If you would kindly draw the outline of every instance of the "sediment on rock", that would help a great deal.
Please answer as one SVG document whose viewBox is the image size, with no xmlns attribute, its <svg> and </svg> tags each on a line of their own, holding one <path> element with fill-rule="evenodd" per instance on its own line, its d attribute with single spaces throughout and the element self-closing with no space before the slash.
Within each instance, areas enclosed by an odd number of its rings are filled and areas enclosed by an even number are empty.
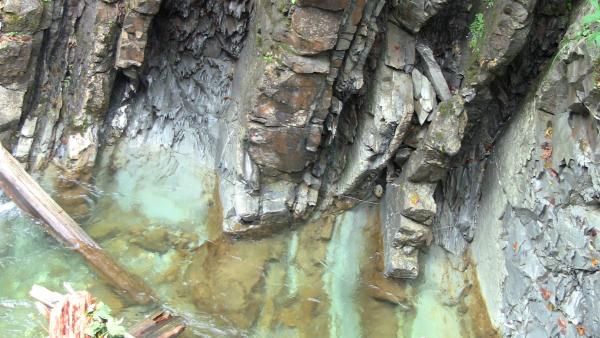
<svg viewBox="0 0 600 338">
<path fill-rule="evenodd" d="M 546 0 L 447 1 L 358 0 L 298 1 L 197 0 L 151 1 L 118 0 L 89 2 L 25 0 L 5 2 L 0 12 L 0 139 L 29 170 L 56 175 L 58 188 L 74 199 L 61 201 L 84 215 L 90 199 L 77 183 L 93 181 L 93 167 L 102 160 L 117 167 L 127 153 L 141 148 L 186 154 L 218 172 L 223 209 L 223 231 L 233 237 L 265 237 L 310 219 L 317 212 L 344 209 L 365 202 L 380 205 L 385 275 L 396 278 L 417 278 L 419 257 L 432 242 L 459 256 L 471 249 L 476 262 L 489 258 L 499 270 L 478 266 L 479 277 L 492 317 L 500 327 L 508 323 L 507 335 L 537 334 L 551 336 L 556 333 L 536 320 L 527 327 L 518 318 L 565 318 L 570 335 L 580 324 L 593 334 L 600 332 L 593 303 L 582 292 L 594 289 L 597 258 L 593 248 L 598 199 L 597 155 L 598 113 L 597 45 L 580 39 L 598 23 L 586 27 L 581 18 L 594 12 L 589 3 Z M 565 297 L 539 300 L 539 286 Z M 555 246 L 558 254 L 550 257 L 544 251 Z M 542 312 L 548 301 L 557 311 Z M 568 257 L 566 247 L 577 248 L 577 253 Z M 512 299 L 529 299 L 525 305 Z"/>
</svg>

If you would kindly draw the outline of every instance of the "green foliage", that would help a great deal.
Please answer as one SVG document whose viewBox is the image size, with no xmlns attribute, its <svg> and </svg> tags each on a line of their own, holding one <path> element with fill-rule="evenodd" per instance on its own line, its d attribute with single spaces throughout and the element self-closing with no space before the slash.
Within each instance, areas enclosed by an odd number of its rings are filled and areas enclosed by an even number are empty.
<svg viewBox="0 0 600 338">
<path fill-rule="evenodd" d="M 263 59 L 266 63 L 270 64 L 274 61 L 274 57 L 272 53 L 269 52 L 269 53 L 263 55 Z"/>
<path fill-rule="evenodd" d="M 469 25 L 470 35 L 470 40 L 469 45 L 471 49 L 474 53 L 479 53 L 480 51 L 479 45 L 484 36 L 485 30 L 485 26 L 484 17 L 483 13 L 477 13 L 473 22 Z"/>
<path fill-rule="evenodd" d="M 575 34 L 562 43 L 562 47 L 556 52 L 552 61 L 552 65 L 558 60 L 562 54 L 570 45 L 584 41 L 587 43 L 592 42 L 597 46 L 600 47 L 600 5 L 599 0 L 588 0 L 593 9 L 593 12 L 583 17 L 581 21 L 582 25 L 580 30 L 575 32 Z M 568 1 L 567 6 L 571 8 L 572 4 L 571 1 Z"/>
<path fill-rule="evenodd" d="M 297 1 L 298 0 L 290 0 L 290 3 L 293 5 L 295 5 Z"/>
<path fill-rule="evenodd" d="M 91 319 L 90 325 L 87 328 L 85 333 L 90 336 L 96 338 L 133 338 L 131 335 L 127 333 L 125 329 L 121 324 L 123 319 L 117 320 L 111 316 L 111 309 L 106 305 L 100 301 L 93 309 L 89 309 L 88 315 Z"/>
<path fill-rule="evenodd" d="M 484 0 L 486 4 L 486 7 L 489 8 L 493 7 L 494 5 L 494 0 Z"/>
<path fill-rule="evenodd" d="M 583 25 L 581 30 L 576 33 L 575 39 L 581 39 L 583 38 L 588 41 L 592 41 L 598 46 L 600 46 L 600 7 L 599 0 L 589 0 L 592 6 L 594 11 L 590 14 L 585 16 L 582 21 Z"/>
<path fill-rule="evenodd" d="M 13 31 L 9 32 L 4 33 L 4 35 L 9 37 L 13 37 L 21 35 L 25 34 L 24 33 Z"/>
</svg>

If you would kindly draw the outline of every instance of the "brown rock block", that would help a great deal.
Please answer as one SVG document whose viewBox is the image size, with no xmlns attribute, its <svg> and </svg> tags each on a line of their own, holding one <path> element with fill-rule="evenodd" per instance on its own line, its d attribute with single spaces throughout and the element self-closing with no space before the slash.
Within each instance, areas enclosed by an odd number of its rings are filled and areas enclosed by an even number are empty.
<svg viewBox="0 0 600 338">
<path fill-rule="evenodd" d="M 298 7 L 292 15 L 291 22 L 291 31 L 281 33 L 275 39 L 289 44 L 298 54 L 305 55 L 314 55 L 324 51 L 333 49 L 337 41 L 337 37 L 341 18 L 341 14 L 327 11 L 312 7 Z"/>
<path fill-rule="evenodd" d="M 309 161 L 314 161 L 315 156 L 306 150 L 307 138 L 307 131 L 303 128 L 284 127 L 280 128 L 273 128 L 253 127 L 248 130 L 249 142 L 248 150 L 251 157 L 258 165 L 276 169 L 280 171 L 291 173 L 303 171 Z"/>
<path fill-rule="evenodd" d="M 14 36 L 0 35 L 0 74 L 3 74 L 0 78 L 0 84 L 4 85 L 16 82 L 26 73 L 32 51 L 32 37 L 29 35 L 18 35 Z"/>
</svg>

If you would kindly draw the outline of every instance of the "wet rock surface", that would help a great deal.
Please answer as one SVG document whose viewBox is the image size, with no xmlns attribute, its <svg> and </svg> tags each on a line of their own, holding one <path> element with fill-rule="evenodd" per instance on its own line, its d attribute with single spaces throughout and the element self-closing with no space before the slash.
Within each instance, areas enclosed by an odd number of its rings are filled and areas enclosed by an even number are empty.
<svg viewBox="0 0 600 338">
<path fill-rule="evenodd" d="M 294 291 L 305 300 L 286 307 L 274 301 L 261 310 L 257 299 L 270 292 L 282 292 L 277 283 L 286 273 L 277 263 L 287 248 L 264 239 L 306 222 L 315 214 L 349 208 L 359 204 L 380 204 L 378 230 L 383 240 L 376 269 L 367 274 L 374 284 L 391 291 L 371 291 L 376 302 L 410 307 L 391 278 L 419 278 L 429 250 L 438 256 L 436 244 L 458 257 L 471 251 L 487 308 L 496 327 L 506 336 L 598 336 L 600 331 L 596 302 L 598 255 L 596 233 L 600 181 L 597 168 L 598 110 L 598 47 L 581 32 L 595 32 L 597 22 L 583 23 L 595 9 L 586 1 L 564 3 L 553 0 L 446 1 L 442 0 L 221 1 L 207 0 L 141 0 L 79 1 L 0 0 L 0 140 L 31 171 L 41 173 L 56 187 L 57 200 L 75 216 L 84 217 L 94 206 L 94 167 L 116 170 L 128 164 L 134 149 L 181 154 L 218 172 L 222 209 L 218 227 L 229 236 L 200 246 L 187 273 L 193 281 L 215 272 L 193 288 L 196 305 L 224 315 L 245 329 L 280 321 L 293 328 L 308 325 L 293 315 L 298 311 L 314 311 L 319 326 L 327 323 L 321 292 L 307 286 Z M 169 254 L 169 243 L 181 247 L 194 246 L 195 237 L 170 234 L 154 223 L 144 230 L 128 224 L 140 238 L 110 243 L 116 251 L 129 245 L 138 253 Z M 301 245 L 315 249 L 315 258 L 299 251 L 295 259 L 314 284 L 326 283 L 308 267 L 327 257 L 322 241 L 351 234 L 306 227 L 315 233 L 299 232 Z M 99 238 L 110 238 L 120 230 L 98 221 L 88 229 Z M 254 256 L 250 265 L 228 260 L 228 256 Z M 223 285 L 234 291 L 235 298 L 216 293 Z M 232 241 L 240 236 L 261 240 L 249 243 Z M 168 159 L 168 168 L 177 168 L 180 162 Z M 249 278 L 236 281 L 236 269 Z M 377 311 L 378 306 L 365 302 L 367 308 Z M 175 259 L 186 257 L 186 252 L 177 252 Z"/>
</svg>

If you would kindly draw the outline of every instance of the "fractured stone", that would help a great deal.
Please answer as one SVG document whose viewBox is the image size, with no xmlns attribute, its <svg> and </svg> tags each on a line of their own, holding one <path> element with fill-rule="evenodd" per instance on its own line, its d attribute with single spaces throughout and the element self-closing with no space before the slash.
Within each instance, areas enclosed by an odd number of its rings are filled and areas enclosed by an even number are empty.
<svg viewBox="0 0 600 338">
<path fill-rule="evenodd" d="M 425 73 L 433 86 L 437 94 L 441 101 L 449 100 L 452 96 L 446 80 L 440 67 L 435 58 L 431 49 L 427 46 L 423 44 L 417 44 L 416 48 L 423 62 L 424 68 Z"/>
<path fill-rule="evenodd" d="M 416 222 L 404 216 L 399 217 L 400 226 L 393 239 L 392 246 L 399 248 L 406 246 L 417 248 L 430 245 L 433 239 L 432 232 L 430 228 L 422 224 Z"/>
<path fill-rule="evenodd" d="M 419 272 L 418 255 L 420 251 L 414 250 L 410 253 L 403 252 L 401 248 L 394 248 L 385 254 L 384 263 L 384 275 L 389 278 L 400 279 L 413 279 L 419 276 Z"/>
<path fill-rule="evenodd" d="M 314 154 L 306 150 L 306 130 L 303 128 L 266 128 L 265 127 L 252 127 L 248 130 L 249 142 L 248 151 L 254 161 L 259 165 L 290 173 L 302 171 L 308 162 L 314 160 Z"/>
<path fill-rule="evenodd" d="M 431 113 L 437 106 L 435 90 L 428 79 L 415 68 L 412 72 L 412 77 L 414 89 L 415 101 L 415 113 L 417 114 L 419 122 L 422 126 L 424 124 Z"/>
<path fill-rule="evenodd" d="M 161 0 L 129 0 L 129 8 L 139 13 L 149 15 L 153 15 L 157 14 L 160 8 Z"/>
<path fill-rule="evenodd" d="M 24 91 L 11 90 L 0 86 L 0 131 L 18 122 L 20 118 L 24 95 Z"/>
<path fill-rule="evenodd" d="M 294 190 L 295 186 L 293 183 L 285 181 L 280 181 L 263 186 L 261 193 L 261 221 L 267 223 L 275 223 L 280 224 L 289 222 L 291 218 L 291 208 L 295 198 Z"/>
<path fill-rule="evenodd" d="M 409 72 L 413 69 L 415 62 L 415 44 L 416 42 L 414 36 L 406 32 L 393 23 L 388 21 L 385 42 L 385 49 L 384 60 L 385 64 L 398 70 Z"/>
<path fill-rule="evenodd" d="M 446 172 L 449 167 L 451 158 L 460 150 L 468 118 L 464 106 L 464 100 L 460 95 L 456 95 L 451 100 L 443 102 L 440 104 L 434 118 L 429 127 L 423 140 L 415 152 L 413 153 L 404 167 L 404 175 L 414 182 L 437 182 L 445 176 Z"/>
<path fill-rule="evenodd" d="M 443 7 L 449 0 L 394 0 L 392 3 L 392 17 L 399 21 L 405 27 L 415 32 L 419 32 L 423 25 Z"/>
<path fill-rule="evenodd" d="M 437 211 L 437 207 L 433 196 L 436 188 L 436 183 L 416 183 L 408 181 L 402 176 L 388 185 L 389 193 L 395 195 L 396 207 L 402 215 L 407 217 L 417 222 L 428 225 L 432 224 Z"/>
<path fill-rule="evenodd" d="M 298 55 L 291 53 L 286 53 L 283 57 L 283 62 L 292 69 L 295 73 L 308 74 L 317 73 L 328 74 L 330 67 L 330 60 L 326 55 L 309 57 Z"/>
<path fill-rule="evenodd" d="M 291 19 L 291 32 L 282 34 L 278 39 L 289 44 L 298 53 L 304 55 L 313 55 L 324 51 L 333 49 L 338 39 L 337 35 L 339 28 L 341 18 L 341 14 L 327 11 L 312 7 L 299 7 L 294 10 Z"/>
</svg>

